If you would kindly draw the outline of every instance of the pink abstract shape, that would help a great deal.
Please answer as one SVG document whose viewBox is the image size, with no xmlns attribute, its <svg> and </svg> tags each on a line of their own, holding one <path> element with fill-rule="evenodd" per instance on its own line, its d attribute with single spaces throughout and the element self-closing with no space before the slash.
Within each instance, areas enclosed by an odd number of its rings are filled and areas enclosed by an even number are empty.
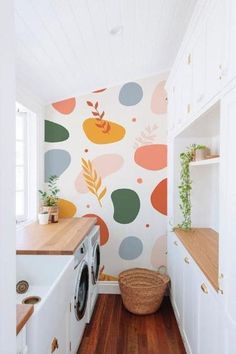
<svg viewBox="0 0 236 354">
<path fill-rule="evenodd" d="M 116 172 L 123 166 L 124 160 L 120 155 L 116 154 L 105 154 L 95 158 L 95 159 L 91 161 L 92 164 L 97 173 L 102 179 L 109 175 L 110 175 Z M 88 189 L 83 176 L 83 172 L 81 169 L 81 171 L 76 179 L 75 183 L 75 187 L 78 192 L 81 193 L 88 193 Z"/>
<path fill-rule="evenodd" d="M 167 94 L 164 87 L 166 82 L 165 81 L 161 81 L 156 87 L 153 93 L 151 101 L 151 109 L 153 113 L 158 114 L 163 114 L 167 112 Z"/>
<path fill-rule="evenodd" d="M 167 165 L 167 145 L 165 144 L 154 144 L 150 145 L 147 145 L 139 147 L 135 152 L 134 159 L 136 163 L 137 164 L 142 167 L 148 170 L 159 170 L 165 168 Z"/>
<path fill-rule="evenodd" d="M 157 269 L 161 266 L 164 265 L 165 267 L 166 263 L 166 257 L 167 243 L 167 239 L 166 235 L 162 235 L 157 238 L 152 249 L 151 256 L 151 263 L 153 267 Z"/>
</svg>

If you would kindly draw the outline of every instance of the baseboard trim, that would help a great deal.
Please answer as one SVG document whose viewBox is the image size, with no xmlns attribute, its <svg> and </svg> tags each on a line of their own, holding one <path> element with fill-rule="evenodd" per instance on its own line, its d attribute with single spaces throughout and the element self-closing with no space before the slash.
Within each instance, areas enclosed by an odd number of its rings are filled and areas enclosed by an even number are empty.
<svg viewBox="0 0 236 354">
<path fill-rule="evenodd" d="M 99 291 L 99 294 L 120 294 L 120 291 L 118 281 L 99 281 L 98 287 Z"/>
</svg>

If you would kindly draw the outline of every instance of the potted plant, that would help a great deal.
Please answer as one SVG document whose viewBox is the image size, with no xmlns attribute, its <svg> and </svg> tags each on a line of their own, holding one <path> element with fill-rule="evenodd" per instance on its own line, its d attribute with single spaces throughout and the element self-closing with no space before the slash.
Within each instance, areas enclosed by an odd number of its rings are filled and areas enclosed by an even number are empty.
<svg viewBox="0 0 236 354">
<path fill-rule="evenodd" d="M 194 153 L 194 160 L 196 161 L 200 161 L 205 159 L 207 154 L 209 150 L 205 145 L 196 145 L 196 147 Z"/>
<path fill-rule="evenodd" d="M 191 198 L 192 182 L 190 174 L 190 169 L 189 165 L 195 158 L 196 151 L 206 149 L 206 146 L 202 145 L 193 144 L 186 148 L 186 151 L 181 153 L 180 156 L 181 167 L 180 178 L 181 184 L 178 186 L 179 190 L 180 203 L 179 206 L 183 215 L 183 219 L 182 223 L 177 226 L 182 229 L 187 230 L 191 229 L 192 224 L 191 217 Z"/>
<path fill-rule="evenodd" d="M 58 177 L 55 175 L 49 177 L 48 184 L 48 192 L 40 190 L 39 191 L 41 197 L 42 205 L 42 212 L 48 212 L 49 216 L 49 222 L 58 222 L 58 213 L 59 215 L 58 201 L 59 197 L 58 196 L 59 191 L 60 191 L 57 186 Z"/>
</svg>

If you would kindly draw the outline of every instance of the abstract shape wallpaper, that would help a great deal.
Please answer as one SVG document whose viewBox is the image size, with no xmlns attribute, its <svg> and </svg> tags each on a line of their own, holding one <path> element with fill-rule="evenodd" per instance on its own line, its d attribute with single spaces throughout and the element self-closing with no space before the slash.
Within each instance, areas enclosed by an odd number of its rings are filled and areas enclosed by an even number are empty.
<svg viewBox="0 0 236 354">
<path fill-rule="evenodd" d="M 167 72 L 159 75 L 140 80 L 125 83 L 120 86 L 105 89 L 100 88 L 90 94 L 74 98 L 67 98 L 60 102 L 53 103 L 47 107 L 45 126 L 45 183 L 50 175 L 55 174 L 59 176 L 60 200 L 60 217 L 85 216 L 96 216 L 101 229 L 101 269 L 100 276 L 101 280 L 115 280 L 120 272 L 128 268 L 138 266 L 156 269 L 166 263 L 166 253 L 167 171 L 167 99 L 164 87 Z"/>
</svg>

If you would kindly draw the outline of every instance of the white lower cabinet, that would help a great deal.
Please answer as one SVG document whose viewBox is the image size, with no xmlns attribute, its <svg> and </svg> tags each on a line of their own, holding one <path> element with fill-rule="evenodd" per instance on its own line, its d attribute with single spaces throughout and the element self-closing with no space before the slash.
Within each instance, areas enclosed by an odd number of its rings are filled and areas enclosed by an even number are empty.
<svg viewBox="0 0 236 354">
<path fill-rule="evenodd" d="M 198 274 L 198 282 L 199 286 L 198 291 L 198 327 L 197 331 L 198 335 L 198 354 L 207 354 L 211 353 L 218 354 L 223 354 L 223 351 L 221 349 L 221 345 L 223 337 L 220 326 L 221 326 L 220 297 L 221 295 L 217 294 L 215 290 L 211 286 L 202 275 Z"/>
<path fill-rule="evenodd" d="M 177 320 L 182 325 L 183 315 L 183 274 L 182 270 L 183 262 L 182 263 L 183 256 L 182 252 L 182 247 L 179 247 L 180 242 L 173 235 L 171 232 L 168 239 L 168 270 L 170 270 L 169 274 L 171 279 L 171 296 Z"/>
<path fill-rule="evenodd" d="M 190 353 L 197 354 L 197 335 L 196 337 L 197 329 L 197 323 L 196 319 L 198 315 L 198 284 L 196 281 L 196 273 L 193 261 L 189 255 L 185 251 L 182 261 L 184 265 L 183 268 L 183 332 L 185 337 L 186 343 L 187 349 L 188 347 Z"/>
<path fill-rule="evenodd" d="M 171 280 L 171 298 L 179 326 L 182 334 L 186 349 L 188 354 L 222 354 L 226 353 L 223 349 L 223 334 L 224 330 L 221 328 L 222 318 L 221 309 L 222 295 L 217 293 L 213 288 L 183 245 L 174 233 L 170 233 L 168 241 L 168 270 Z M 234 354 L 230 352 L 226 354 Z"/>
<path fill-rule="evenodd" d="M 26 339 L 26 327 L 24 327 L 18 334 L 16 338 L 16 354 L 27 354 L 28 352 L 27 344 Z"/>
</svg>

